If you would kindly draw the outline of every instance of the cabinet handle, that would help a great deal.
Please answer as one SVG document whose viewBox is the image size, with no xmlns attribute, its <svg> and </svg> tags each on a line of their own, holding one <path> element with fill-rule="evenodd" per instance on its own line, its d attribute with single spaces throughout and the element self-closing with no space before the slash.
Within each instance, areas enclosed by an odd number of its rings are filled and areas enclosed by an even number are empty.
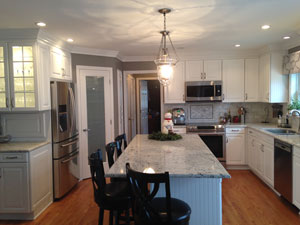
<svg viewBox="0 0 300 225">
<path fill-rule="evenodd" d="M 10 107 L 9 106 L 9 101 L 7 96 L 6 98 L 6 108 Z"/>
<path fill-rule="evenodd" d="M 264 146 L 265 145 L 261 144 L 261 151 L 264 152 Z"/>
<path fill-rule="evenodd" d="M 232 129 L 231 131 L 236 132 L 241 131 L 237 129 Z"/>
<path fill-rule="evenodd" d="M 0 180 L 2 177 L 2 168 L 0 168 Z"/>
<path fill-rule="evenodd" d="M 206 79 L 206 72 L 204 72 L 204 79 Z"/>
<path fill-rule="evenodd" d="M 201 71 L 201 79 L 203 79 L 203 73 Z"/>
<path fill-rule="evenodd" d="M 226 136 L 226 143 L 228 143 L 228 138 Z"/>
<path fill-rule="evenodd" d="M 183 101 L 185 101 L 185 95 L 183 93 Z"/>
<path fill-rule="evenodd" d="M 14 105 L 14 98 L 11 98 L 11 104 L 12 108 L 16 107 Z"/>
<path fill-rule="evenodd" d="M 254 132 L 250 131 L 248 132 L 252 134 Z"/>
<path fill-rule="evenodd" d="M 245 95 L 245 100 L 248 100 L 248 96 L 246 92 Z"/>
<path fill-rule="evenodd" d="M 19 157 L 17 156 L 8 156 L 4 158 L 8 159 L 17 159 Z"/>
<path fill-rule="evenodd" d="M 225 99 L 225 95 L 223 93 L 222 98 L 223 101 Z"/>
</svg>

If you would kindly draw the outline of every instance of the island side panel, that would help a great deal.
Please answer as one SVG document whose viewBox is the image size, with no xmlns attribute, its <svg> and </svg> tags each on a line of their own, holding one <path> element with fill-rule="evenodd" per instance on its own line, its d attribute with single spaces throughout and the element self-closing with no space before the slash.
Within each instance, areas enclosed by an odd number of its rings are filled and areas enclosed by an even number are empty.
<svg viewBox="0 0 300 225">
<path fill-rule="evenodd" d="M 171 177 L 170 180 L 171 197 L 180 199 L 188 203 L 192 210 L 190 221 L 189 225 L 222 225 L 222 178 L 177 178 Z M 159 192 L 157 196 L 165 196 L 165 191 L 164 187 L 160 187 Z"/>
</svg>

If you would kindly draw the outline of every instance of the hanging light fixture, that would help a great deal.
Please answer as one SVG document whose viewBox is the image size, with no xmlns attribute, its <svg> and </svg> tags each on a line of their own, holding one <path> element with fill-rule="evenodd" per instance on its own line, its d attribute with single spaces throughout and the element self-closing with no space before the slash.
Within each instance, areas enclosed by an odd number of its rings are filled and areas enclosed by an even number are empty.
<svg viewBox="0 0 300 225">
<path fill-rule="evenodd" d="M 178 61 L 178 57 L 170 37 L 170 32 L 166 30 L 166 14 L 170 13 L 172 9 L 165 8 L 157 10 L 159 13 L 163 14 L 164 18 L 164 30 L 159 32 L 163 35 L 162 36 L 158 54 L 157 57 L 154 61 L 157 67 L 158 78 L 159 80 L 162 85 L 167 86 L 170 82 L 173 77 L 173 73 L 174 69 L 175 66 Z M 172 48 L 173 54 L 174 55 L 171 55 L 167 47 L 167 36 L 169 41 Z"/>
</svg>

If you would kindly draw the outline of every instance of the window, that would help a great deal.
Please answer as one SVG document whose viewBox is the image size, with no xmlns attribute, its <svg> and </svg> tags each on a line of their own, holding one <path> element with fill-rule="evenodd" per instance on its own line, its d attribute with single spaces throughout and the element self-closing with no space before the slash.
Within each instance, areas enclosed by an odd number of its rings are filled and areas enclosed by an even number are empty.
<svg viewBox="0 0 300 225">
<path fill-rule="evenodd" d="M 289 75 L 289 101 L 291 104 L 292 100 L 299 100 L 300 102 L 300 73 L 296 74 L 293 74 Z"/>
</svg>

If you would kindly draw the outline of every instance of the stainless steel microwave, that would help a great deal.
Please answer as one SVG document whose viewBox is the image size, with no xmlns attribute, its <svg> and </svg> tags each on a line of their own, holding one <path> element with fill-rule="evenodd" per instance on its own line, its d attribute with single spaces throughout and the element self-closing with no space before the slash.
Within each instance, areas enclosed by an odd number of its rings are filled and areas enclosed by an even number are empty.
<svg viewBox="0 0 300 225">
<path fill-rule="evenodd" d="M 186 102 L 195 102 L 222 101 L 222 81 L 201 81 L 197 82 L 186 82 L 185 85 L 185 92 Z"/>
</svg>

